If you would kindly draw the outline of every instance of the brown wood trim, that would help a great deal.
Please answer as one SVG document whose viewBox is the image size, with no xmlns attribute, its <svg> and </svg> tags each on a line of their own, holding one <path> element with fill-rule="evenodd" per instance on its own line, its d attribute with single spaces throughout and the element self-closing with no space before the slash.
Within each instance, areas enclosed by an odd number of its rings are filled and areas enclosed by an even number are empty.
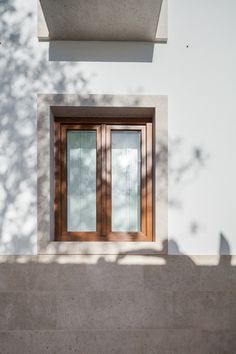
<svg viewBox="0 0 236 354">
<path fill-rule="evenodd" d="M 63 124 L 87 124 L 85 125 L 94 124 L 102 124 L 113 125 L 117 124 L 132 125 L 137 125 L 149 123 L 152 123 L 152 118 L 130 117 L 111 117 L 113 118 L 105 117 L 77 117 L 54 117 L 54 121 Z"/>
<path fill-rule="evenodd" d="M 111 241 L 130 242 L 135 242 L 133 241 L 140 242 L 144 242 L 148 241 L 146 235 L 142 232 L 111 232 L 107 234 L 107 241 Z"/>
<path fill-rule="evenodd" d="M 112 172 L 111 159 L 111 134 L 113 130 L 120 131 L 128 131 L 126 130 L 135 131 L 141 131 L 141 231 L 142 235 L 146 235 L 147 225 L 146 227 L 147 222 L 146 199 L 146 127 L 143 125 L 136 125 L 138 126 L 130 125 L 107 125 L 107 179 L 106 177 L 107 185 L 107 229 L 108 235 L 115 234 L 115 232 L 112 232 L 111 218 L 112 212 L 112 175 L 111 170 Z M 122 242 L 124 237 L 125 239 L 125 235 L 134 234 L 138 235 L 138 233 L 118 233 Z"/>
<path fill-rule="evenodd" d="M 102 212 L 101 210 L 102 216 L 102 221 L 101 236 L 105 236 L 107 233 L 107 199 L 106 195 L 107 191 L 107 175 L 106 177 L 107 169 L 106 163 L 107 157 L 107 152 L 106 133 L 106 127 L 103 123 L 101 126 L 102 143 L 101 146 L 101 151 L 102 159 L 101 163 L 102 177 Z"/>
<path fill-rule="evenodd" d="M 111 188 L 112 184 L 111 175 L 111 126 L 106 125 L 106 130 L 106 234 L 109 234 L 111 231 L 111 222 L 112 222 L 111 218 L 112 208 L 112 204 L 111 199 L 112 201 Z"/>
<path fill-rule="evenodd" d="M 55 130 L 54 145 L 55 169 L 55 183 L 54 188 L 55 194 L 54 201 L 55 223 L 55 241 L 62 241 L 133 241 L 153 241 L 153 169 L 152 165 L 153 161 L 153 152 L 152 123 L 140 119 L 133 122 L 133 119 L 126 119 L 125 124 L 123 118 L 117 120 L 120 124 L 115 124 L 113 118 L 106 121 L 113 124 L 98 123 L 98 118 L 94 118 L 94 123 L 88 124 L 88 117 L 85 125 L 82 119 L 65 119 L 61 118 L 55 120 L 54 125 Z M 66 136 L 68 130 L 96 130 L 97 134 L 97 190 L 96 194 L 97 232 L 67 232 L 67 194 L 66 190 L 67 170 L 67 145 Z M 111 134 L 112 130 L 128 130 L 141 131 L 141 231 L 136 233 L 134 232 L 112 232 L 111 227 L 112 200 L 111 191 Z M 104 118 L 99 120 L 104 122 Z M 95 120 L 98 124 L 94 124 Z"/>
<path fill-rule="evenodd" d="M 141 230 L 146 236 L 147 230 L 147 214 L 146 195 L 147 186 L 146 183 L 147 183 L 146 176 L 146 126 L 142 129 L 141 146 Z"/>
<path fill-rule="evenodd" d="M 146 235 L 140 232 L 138 233 L 129 233 L 121 232 L 123 233 L 115 232 L 111 232 L 104 236 L 100 235 L 98 237 L 96 233 L 91 233 L 87 232 L 81 233 L 68 232 L 68 233 L 62 235 L 60 241 L 76 241 L 76 242 L 80 241 L 85 242 L 107 242 L 111 241 L 122 242 L 146 242 L 148 241 Z"/>
<path fill-rule="evenodd" d="M 108 237 L 99 235 L 98 234 L 97 232 L 64 232 L 61 237 L 61 241 L 81 241 L 85 242 L 98 241 L 106 241 Z"/>
<path fill-rule="evenodd" d="M 96 157 L 97 155 L 96 163 L 97 161 L 96 172 L 96 228 L 97 230 L 96 235 L 102 235 L 103 226 L 103 222 L 102 201 L 102 189 L 103 185 L 102 180 L 102 127 L 100 124 L 96 129 L 97 134 L 96 135 L 96 142 L 97 152 Z"/>
<path fill-rule="evenodd" d="M 61 152 L 60 143 L 61 139 L 60 132 L 60 124 L 55 122 L 54 123 L 54 129 L 55 133 L 54 138 L 54 216 L 55 220 L 54 227 L 55 240 L 58 241 L 60 240 L 61 226 L 61 172 L 60 164 L 61 158 Z"/>
<path fill-rule="evenodd" d="M 146 168 L 147 193 L 146 199 L 147 203 L 147 229 L 146 234 L 148 239 L 151 240 L 153 239 L 153 187 L 153 153 L 152 124 L 148 123 L 147 122 L 146 129 L 146 145 L 147 149 L 146 154 L 146 159 L 147 163 Z"/>
<path fill-rule="evenodd" d="M 62 129 L 63 126 L 61 126 L 61 152 L 60 150 L 61 156 L 60 166 L 61 170 L 61 226 L 59 238 L 62 237 L 63 233 L 66 231 L 67 219 L 67 199 L 66 190 L 67 166 L 66 160 L 67 158 L 67 146 L 66 133 L 66 129 Z"/>
<path fill-rule="evenodd" d="M 96 204 L 96 208 L 97 230 L 95 234 L 97 238 L 101 234 L 102 226 L 102 222 L 101 205 L 102 201 L 101 196 L 102 177 L 101 175 L 102 171 L 101 148 L 101 125 L 78 125 L 80 124 L 73 125 L 61 124 L 61 227 L 60 234 L 63 239 L 71 233 L 67 231 L 67 132 L 73 130 L 77 131 L 86 130 L 92 130 L 96 131 L 97 135 L 97 174 L 96 181 L 97 179 Z M 89 235 L 90 233 L 82 233 L 74 233 L 79 237 L 85 234 Z"/>
</svg>

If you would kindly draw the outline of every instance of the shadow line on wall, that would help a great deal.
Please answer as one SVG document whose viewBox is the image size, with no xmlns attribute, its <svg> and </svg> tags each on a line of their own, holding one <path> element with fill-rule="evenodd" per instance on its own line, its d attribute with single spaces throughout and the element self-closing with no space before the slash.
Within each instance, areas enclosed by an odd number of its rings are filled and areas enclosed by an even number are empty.
<svg viewBox="0 0 236 354">
<path fill-rule="evenodd" d="M 99 62 L 140 62 L 149 63 L 153 61 L 154 43 L 138 42 L 123 42 L 119 41 L 115 42 L 90 41 L 51 41 L 49 45 L 49 61 L 54 61 Z"/>
</svg>

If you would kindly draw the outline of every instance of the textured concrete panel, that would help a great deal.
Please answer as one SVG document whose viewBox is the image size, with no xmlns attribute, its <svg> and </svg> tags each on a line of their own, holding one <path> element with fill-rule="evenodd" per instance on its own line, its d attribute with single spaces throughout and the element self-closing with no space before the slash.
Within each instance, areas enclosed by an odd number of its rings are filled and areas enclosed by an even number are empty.
<svg viewBox="0 0 236 354">
<path fill-rule="evenodd" d="M 148 331 L 143 341 L 143 353 L 154 354 L 224 354 L 230 354 L 235 352 L 236 344 L 236 332 L 229 331 L 225 332 L 211 332 L 207 331 L 184 329 L 185 330 L 178 329 L 172 330 L 158 330 Z"/>
<path fill-rule="evenodd" d="M 167 261 L 165 267 L 163 267 L 162 271 L 158 272 L 156 265 L 151 265 L 148 267 L 144 267 L 144 283 L 146 288 L 160 290 L 171 291 L 178 290 L 183 291 L 192 289 L 197 290 L 199 289 L 200 273 L 200 268 L 196 267 L 196 266 L 189 257 L 182 256 L 180 257 L 174 257 L 166 256 L 164 257 Z M 175 270 L 178 269 L 178 271 Z"/>
<path fill-rule="evenodd" d="M 19 264 L 7 264 L 2 263 L 4 264 L 0 264 L 0 291 L 7 291 L 22 290 L 26 290 L 27 286 L 27 274 L 28 266 L 24 264 L 25 265 L 20 265 L 20 270 L 19 268 Z"/>
<path fill-rule="evenodd" d="M 162 7 L 162 0 L 147 0 L 143 1 L 131 0 L 103 0 L 99 1 L 72 0 L 68 1 L 62 0 L 40 0 L 38 7 L 38 18 L 39 39 L 60 40 L 89 40 L 146 41 L 164 40 L 166 39 L 167 17 L 167 2 L 165 0 Z M 160 27 L 158 30 L 158 23 L 160 17 Z"/>
<path fill-rule="evenodd" d="M 83 292 L 83 289 L 80 293 L 70 292 L 60 292 L 57 296 L 57 329 L 79 329 L 86 328 L 90 329 L 95 328 L 99 329 L 150 328 L 155 328 L 170 327 L 173 322 L 172 317 L 173 310 L 172 305 L 172 299 L 171 294 L 159 292 L 139 291 L 101 291 Z"/>
<path fill-rule="evenodd" d="M 86 270 L 86 278 L 88 283 L 89 281 L 90 288 L 100 290 L 122 290 L 131 291 L 131 290 L 135 291 L 143 289 L 143 283 L 144 279 L 143 272 L 143 266 L 131 268 L 130 271 L 124 274 L 126 267 L 125 265 L 119 267 L 113 264 L 107 264 L 106 262 L 102 262 L 99 266 L 94 269 L 94 266 L 87 265 Z"/>
<path fill-rule="evenodd" d="M 84 354 L 139 354 L 143 353 L 142 347 L 143 345 L 143 336 L 141 331 L 103 331 L 94 330 L 90 331 L 73 331 L 67 332 L 63 331 L 57 332 L 33 331 L 29 332 L 0 332 L 0 341 L 1 345 L 0 350 L 0 354 L 17 354 L 21 353 L 28 354 L 40 354 L 44 353 L 49 354 L 67 354 L 71 353 Z"/>
<path fill-rule="evenodd" d="M 222 291 L 232 290 L 236 291 L 236 267 L 232 267 L 226 262 L 221 262 L 220 266 L 218 266 L 218 268 L 217 272 L 212 272 L 212 267 L 200 267 L 200 285 L 199 283 L 200 290 Z M 227 257 L 224 259 L 230 261 L 230 257 Z"/>
<path fill-rule="evenodd" d="M 222 292 L 178 292 L 174 294 L 174 306 L 175 328 L 200 328 L 211 331 L 236 329 L 236 308 L 235 304 L 236 292 L 220 291 Z"/>
<path fill-rule="evenodd" d="M 211 257 L 164 256 L 163 255 L 147 256 L 124 255 L 111 258 L 112 257 L 96 256 L 60 256 L 12 257 L 0 259 L 0 354 L 12 354 L 19 353 L 36 354 L 40 353 L 57 354 L 77 353 L 86 354 L 109 354 L 113 353 L 126 354 L 232 354 L 236 352 L 236 313 L 235 266 L 231 265 L 232 257 L 222 257 L 218 260 Z M 223 288 L 219 291 L 220 279 Z"/>
<path fill-rule="evenodd" d="M 236 344 L 236 331 L 231 331 L 213 332 L 197 330 L 185 330 L 162 329 L 158 330 L 137 331 L 125 330 L 126 331 L 119 330 L 115 331 L 107 330 L 67 331 L 24 331 L 0 332 L 0 354 L 17 354 L 21 353 L 34 354 L 39 354 L 43 353 L 50 354 L 68 354 L 72 353 L 85 354 L 170 354 L 231 354 L 235 352 Z"/>
<path fill-rule="evenodd" d="M 2 331 L 7 329 L 14 330 L 20 329 L 24 330 L 39 329 L 55 329 L 56 325 L 56 310 L 55 293 L 45 293 L 23 292 L 2 292 L 0 295 L 0 327 Z"/>
</svg>

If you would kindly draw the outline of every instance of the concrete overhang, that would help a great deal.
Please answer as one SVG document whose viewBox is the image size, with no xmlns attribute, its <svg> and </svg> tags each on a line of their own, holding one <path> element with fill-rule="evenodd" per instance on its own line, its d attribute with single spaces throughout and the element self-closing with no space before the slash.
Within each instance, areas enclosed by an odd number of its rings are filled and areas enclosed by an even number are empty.
<svg viewBox="0 0 236 354">
<path fill-rule="evenodd" d="M 39 40 L 50 41 L 56 40 L 77 41 L 130 41 L 163 42 L 167 42 L 167 0 L 70 0 L 38 0 L 38 36 Z"/>
</svg>

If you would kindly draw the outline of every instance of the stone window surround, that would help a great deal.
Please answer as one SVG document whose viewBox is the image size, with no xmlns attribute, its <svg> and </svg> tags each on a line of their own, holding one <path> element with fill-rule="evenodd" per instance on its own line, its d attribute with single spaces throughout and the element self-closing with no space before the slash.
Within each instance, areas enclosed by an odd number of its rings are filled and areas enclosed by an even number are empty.
<svg viewBox="0 0 236 354">
<path fill-rule="evenodd" d="M 167 96 L 151 95 L 96 95 L 60 94 L 39 94 L 37 100 L 38 105 L 37 114 L 37 198 L 37 222 L 38 254 L 113 254 L 117 255 L 122 253 L 129 254 L 139 254 L 166 253 L 165 248 L 163 251 L 163 242 L 167 239 L 168 231 L 167 233 L 168 226 L 167 217 L 168 213 L 167 196 L 167 168 L 168 164 L 167 149 L 168 144 L 167 129 Z M 53 202 L 53 181 L 54 177 L 53 154 L 53 122 L 54 116 L 73 117 L 77 117 L 81 116 L 86 117 L 125 117 L 129 118 L 146 117 L 152 117 L 154 126 L 155 134 L 154 163 L 154 203 L 155 207 L 154 216 L 154 232 L 155 238 L 154 242 L 57 242 L 53 241 L 53 227 L 54 223 Z M 160 156 L 163 145 L 165 152 Z"/>
</svg>

